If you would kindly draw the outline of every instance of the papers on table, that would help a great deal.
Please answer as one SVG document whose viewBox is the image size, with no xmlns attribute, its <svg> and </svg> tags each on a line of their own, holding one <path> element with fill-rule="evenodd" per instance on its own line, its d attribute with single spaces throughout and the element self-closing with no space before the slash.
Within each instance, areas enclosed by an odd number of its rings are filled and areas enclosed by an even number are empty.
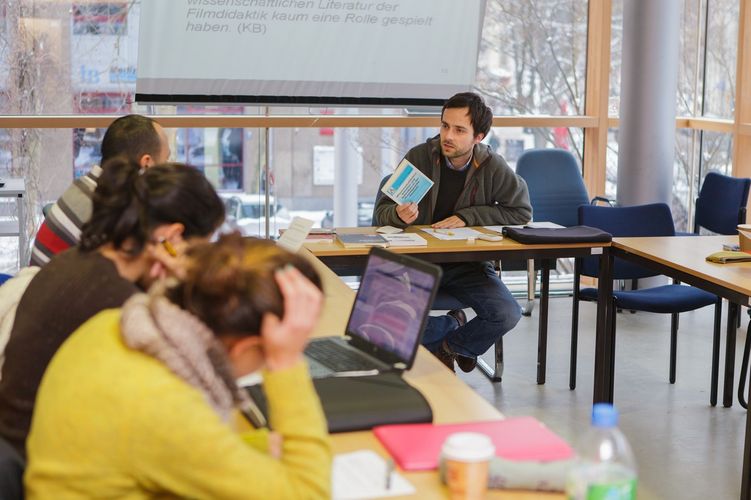
<svg viewBox="0 0 751 500">
<path fill-rule="evenodd" d="M 559 224 L 547 221 L 543 221 L 535 222 L 529 222 L 525 227 L 532 228 L 543 228 L 558 229 L 566 227 Z"/>
<path fill-rule="evenodd" d="M 427 240 L 419 235 L 414 233 L 401 233 L 397 234 L 381 234 L 388 242 L 390 247 L 399 247 L 422 246 L 427 246 Z"/>
<path fill-rule="evenodd" d="M 294 217 L 289 227 L 281 236 L 277 241 L 277 244 L 289 251 L 295 253 L 300 249 L 314 223 L 313 221 L 300 217 Z"/>
<path fill-rule="evenodd" d="M 398 166 L 395 171 L 383 187 L 381 191 L 398 204 L 411 203 L 418 203 L 434 184 L 430 179 L 407 160 L 405 158 Z"/>
<path fill-rule="evenodd" d="M 441 240 L 465 240 L 471 238 L 476 238 L 483 233 L 471 228 L 461 227 L 462 228 L 444 229 L 424 228 L 421 230 Z"/>
<path fill-rule="evenodd" d="M 361 499 L 407 495 L 416 493 L 415 487 L 401 475 L 393 470 L 384 459 L 374 452 L 369 450 L 362 450 L 354 452 L 335 455 L 333 461 L 332 482 L 333 488 L 332 497 L 338 500 Z"/>
<path fill-rule="evenodd" d="M 546 228 L 559 229 L 565 227 L 558 224 L 552 222 L 544 221 L 538 222 L 530 222 L 525 225 L 501 225 L 483 226 L 484 229 L 502 234 L 503 234 L 503 227 L 525 228 L 523 227 L 532 228 Z"/>
</svg>

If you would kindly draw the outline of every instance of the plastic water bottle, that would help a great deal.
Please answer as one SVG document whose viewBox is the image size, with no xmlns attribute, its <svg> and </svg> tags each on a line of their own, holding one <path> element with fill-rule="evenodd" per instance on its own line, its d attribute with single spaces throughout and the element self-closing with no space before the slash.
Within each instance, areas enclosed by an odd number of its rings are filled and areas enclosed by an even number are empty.
<svg viewBox="0 0 751 500">
<path fill-rule="evenodd" d="M 567 479 L 566 492 L 569 500 L 632 500 L 636 498 L 637 478 L 635 463 L 631 449 L 626 439 L 617 427 L 618 412 L 611 404 L 598 403 L 593 406 L 592 419 L 592 427 L 580 444 L 577 465 L 572 468 Z"/>
</svg>

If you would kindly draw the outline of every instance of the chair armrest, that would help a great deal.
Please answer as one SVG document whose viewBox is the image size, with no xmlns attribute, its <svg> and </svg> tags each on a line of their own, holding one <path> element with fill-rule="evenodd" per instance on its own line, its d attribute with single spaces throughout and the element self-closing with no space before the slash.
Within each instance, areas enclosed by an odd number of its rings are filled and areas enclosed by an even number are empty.
<svg viewBox="0 0 751 500">
<path fill-rule="evenodd" d="M 592 205 L 596 205 L 598 201 L 599 202 L 607 203 L 610 207 L 615 207 L 616 205 L 615 201 L 605 197 L 600 196 L 596 196 L 591 200 L 590 204 Z"/>
</svg>

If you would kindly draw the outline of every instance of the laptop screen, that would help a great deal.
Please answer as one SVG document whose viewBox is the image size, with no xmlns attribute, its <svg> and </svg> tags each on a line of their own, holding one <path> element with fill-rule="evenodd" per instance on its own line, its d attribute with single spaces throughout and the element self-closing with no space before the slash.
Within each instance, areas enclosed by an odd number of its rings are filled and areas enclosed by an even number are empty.
<svg viewBox="0 0 751 500">
<path fill-rule="evenodd" d="M 373 249 L 364 272 L 347 327 L 347 333 L 352 336 L 358 336 L 406 362 L 411 362 L 416 349 L 440 279 L 440 268 L 407 256 L 394 254 L 380 249 Z"/>
</svg>

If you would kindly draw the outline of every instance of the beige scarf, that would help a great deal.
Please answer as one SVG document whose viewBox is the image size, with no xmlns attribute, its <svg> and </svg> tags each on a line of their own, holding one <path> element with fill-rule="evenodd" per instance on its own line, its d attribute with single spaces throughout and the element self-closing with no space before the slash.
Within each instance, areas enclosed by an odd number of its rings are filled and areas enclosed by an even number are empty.
<svg viewBox="0 0 751 500">
<path fill-rule="evenodd" d="M 236 405 L 243 406 L 248 399 L 244 391 L 238 389 L 224 349 L 209 328 L 197 318 L 172 303 L 157 290 L 149 294 L 140 293 L 133 296 L 123 305 L 121 321 L 121 334 L 126 346 L 145 353 L 159 360 L 184 381 L 201 392 L 209 404 L 228 425 L 232 423 L 231 414 Z"/>
</svg>

